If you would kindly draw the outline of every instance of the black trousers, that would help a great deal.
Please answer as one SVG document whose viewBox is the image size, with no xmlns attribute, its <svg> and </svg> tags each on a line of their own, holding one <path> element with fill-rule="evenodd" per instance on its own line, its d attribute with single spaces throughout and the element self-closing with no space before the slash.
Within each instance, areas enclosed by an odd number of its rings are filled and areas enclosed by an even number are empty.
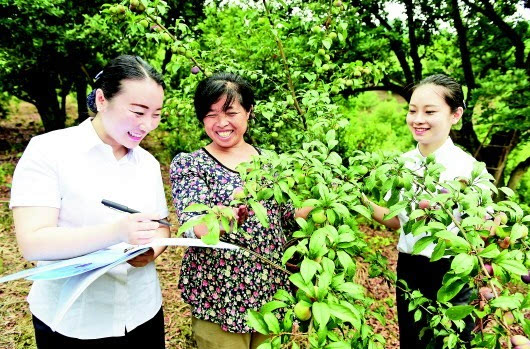
<svg viewBox="0 0 530 349">
<path fill-rule="evenodd" d="M 157 314 L 151 319 L 123 336 L 84 340 L 65 336 L 57 332 L 52 331 L 50 327 L 34 316 L 33 321 L 37 346 L 38 349 L 114 349 L 165 349 L 164 319 L 162 307 Z"/>
<path fill-rule="evenodd" d="M 436 300 L 438 291 L 442 284 L 443 276 L 449 271 L 452 259 L 444 258 L 435 262 L 430 262 L 429 258 L 422 256 L 399 253 L 397 267 L 397 278 L 406 281 L 410 290 L 419 290 L 427 299 Z M 443 338 L 438 337 L 434 341 L 432 331 L 427 330 L 421 339 L 419 338 L 420 332 L 427 324 L 424 318 L 417 322 L 413 319 L 415 310 L 408 312 L 409 301 L 404 298 L 404 292 L 396 287 L 396 293 L 400 341 L 400 348 L 405 349 L 443 348 Z M 466 287 L 450 302 L 455 305 L 462 304 L 467 304 L 472 290 Z M 471 318 L 467 316 L 465 329 L 461 336 L 462 339 L 469 342 L 474 324 Z"/>
</svg>

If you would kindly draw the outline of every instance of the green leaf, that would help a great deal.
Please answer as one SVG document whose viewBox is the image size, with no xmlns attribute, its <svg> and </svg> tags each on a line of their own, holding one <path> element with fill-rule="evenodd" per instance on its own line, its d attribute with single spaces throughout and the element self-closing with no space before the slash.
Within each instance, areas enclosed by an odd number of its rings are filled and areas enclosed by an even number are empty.
<svg viewBox="0 0 530 349">
<path fill-rule="evenodd" d="M 319 200 L 315 199 L 307 199 L 309 200 L 305 200 L 302 204 L 302 207 L 317 207 L 321 206 L 321 204 Z"/>
<path fill-rule="evenodd" d="M 185 212 L 201 212 L 210 210 L 210 207 L 206 205 L 202 204 L 196 203 L 190 205 L 183 210 Z"/>
<path fill-rule="evenodd" d="M 446 315 L 452 320 L 460 320 L 464 318 L 473 312 L 474 308 L 473 306 L 465 305 L 456 305 L 458 306 L 453 306 L 447 309 L 446 311 Z"/>
<path fill-rule="evenodd" d="M 284 302 L 276 300 L 273 300 L 263 305 L 260 309 L 260 313 L 269 313 L 277 309 L 287 307 L 287 304 Z"/>
<path fill-rule="evenodd" d="M 421 309 L 416 309 L 416 311 L 414 313 L 414 318 L 415 322 L 416 322 L 420 321 L 422 317 L 422 313 Z"/>
<path fill-rule="evenodd" d="M 477 161 L 473 164 L 473 168 L 472 173 L 471 175 L 473 179 L 479 176 L 484 171 L 486 167 L 485 163 Z"/>
<path fill-rule="evenodd" d="M 496 258 L 500 253 L 499 249 L 498 249 L 496 244 L 490 244 L 479 253 L 477 254 L 481 257 L 491 259 Z"/>
<path fill-rule="evenodd" d="M 334 342 L 330 343 L 323 348 L 325 349 L 351 349 L 351 343 L 342 341 L 338 342 Z"/>
<path fill-rule="evenodd" d="M 362 205 L 356 205 L 350 208 L 363 216 L 369 219 L 372 219 L 372 214 L 370 210 L 366 207 Z"/>
<path fill-rule="evenodd" d="M 461 223 L 461 225 L 462 227 L 475 226 L 479 225 L 484 224 L 484 220 L 478 217 L 468 217 L 464 219 L 463 219 Z"/>
<path fill-rule="evenodd" d="M 347 274 L 349 274 L 350 268 L 352 268 L 353 265 L 354 267 L 354 263 L 351 257 L 345 252 L 341 250 L 337 251 L 337 256 L 340 262 Z"/>
<path fill-rule="evenodd" d="M 220 217 L 222 228 L 223 226 L 223 230 L 226 232 L 230 231 L 230 222 L 228 218 L 224 216 L 222 216 Z"/>
<path fill-rule="evenodd" d="M 316 262 L 305 257 L 301 264 L 300 268 L 300 272 L 303 278 L 306 283 L 310 283 L 314 276 L 317 271 L 317 269 L 320 265 Z"/>
<path fill-rule="evenodd" d="M 513 197 L 515 194 L 515 192 L 511 189 L 507 187 L 499 187 L 501 188 L 497 188 L 501 191 L 508 197 Z"/>
<path fill-rule="evenodd" d="M 282 326 L 284 331 L 290 332 L 292 330 L 293 318 L 293 311 L 292 309 L 288 309 L 286 313 L 282 322 Z"/>
<path fill-rule="evenodd" d="M 334 303 L 333 303 L 328 304 L 328 305 L 331 315 L 343 321 L 344 322 L 348 322 L 352 324 L 354 328 L 358 329 L 361 327 L 361 323 L 357 316 L 353 311 L 346 307 L 342 305 Z"/>
<path fill-rule="evenodd" d="M 435 233 L 434 235 L 439 238 L 447 240 L 446 241 L 446 245 L 448 240 L 451 244 L 451 249 L 458 252 L 468 252 L 472 249 L 471 248 L 470 244 L 466 240 L 452 232 L 446 230 L 442 230 Z"/>
<path fill-rule="evenodd" d="M 281 289 L 275 293 L 275 294 L 273 298 L 287 303 L 294 303 L 296 300 L 290 293 L 285 290 Z"/>
<path fill-rule="evenodd" d="M 336 288 L 338 291 L 346 293 L 354 298 L 359 299 L 363 297 L 364 295 L 364 290 L 363 286 L 356 284 L 352 282 L 346 282 L 342 284 L 337 286 Z"/>
<path fill-rule="evenodd" d="M 409 220 L 415 220 L 417 218 L 421 217 L 425 215 L 425 210 L 421 209 L 417 209 L 413 211 L 412 211 L 410 215 L 409 216 Z"/>
<path fill-rule="evenodd" d="M 439 240 L 439 241 L 436 245 L 431 256 L 430 261 L 433 262 L 440 260 L 445 254 L 446 244 L 444 240 Z"/>
<path fill-rule="evenodd" d="M 219 242 L 220 230 L 219 223 L 216 216 L 213 214 L 208 214 L 204 216 L 203 215 L 202 221 L 207 224 L 206 225 L 208 230 L 207 234 L 201 237 L 201 240 L 206 244 L 210 245 L 214 245 L 218 243 Z"/>
<path fill-rule="evenodd" d="M 256 216 L 263 227 L 268 228 L 269 226 L 268 220 L 267 217 L 267 212 L 266 210 L 261 203 L 251 200 L 249 200 L 249 204 L 250 204 Z"/>
<path fill-rule="evenodd" d="M 510 235 L 510 241 L 515 241 L 522 237 L 525 232 L 528 233 L 528 228 L 525 226 L 519 223 L 515 223 L 512 227 L 512 229 Z"/>
<path fill-rule="evenodd" d="M 177 234 L 179 236 L 184 233 L 184 232 L 197 225 L 203 223 L 201 219 L 191 219 L 187 221 L 179 227 Z"/>
<path fill-rule="evenodd" d="M 289 276 L 289 280 L 296 286 L 307 294 L 311 294 L 314 292 L 312 283 L 311 285 L 310 285 L 306 283 L 300 273 L 294 273 L 296 274 L 292 274 Z"/>
<path fill-rule="evenodd" d="M 412 254 L 415 255 L 420 253 L 421 252 L 430 245 L 436 240 L 437 240 L 436 237 L 430 236 L 426 236 L 424 237 L 423 237 L 415 243 L 413 249 Z"/>
<path fill-rule="evenodd" d="M 286 265 L 287 260 L 288 262 L 297 250 L 297 246 L 295 244 L 294 246 L 290 246 L 284 253 L 282 257 L 282 264 Z"/>
<path fill-rule="evenodd" d="M 500 296 L 490 301 L 489 304 L 493 307 L 497 307 L 505 310 L 512 309 L 518 309 L 521 304 L 521 300 L 518 299 L 512 296 Z"/>
<path fill-rule="evenodd" d="M 268 327 L 269 331 L 277 335 L 280 331 L 280 325 L 278 320 L 275 315 L 269 312 L 270 313 L 264 313 L 263 318 Z"/>
<path fill-rule="evenodd" d="M 476 257 L 467 254 L 461 253 L 454 258 L 451 264 L 451 269 L 457 274 L 461 276 L 465 276 L 470 274 L 477 262 Z"/>
<path fill-rule="evenodd" d="M 341 215 L 343 219 L 346 218 L 350 216 L 350 212 L 349 211 L 343 204 L 339 203 L 334 203 L 331 205 L 334 210 Z"/>
<path fill-rule="evenodd" d="M 212 231 L 202 236 L 201 239 L 205 244 L 210 245 L 216 245 L 219 241 L 219 232 L 212 232 Z"/>
<path fill-rule="evenodd" d="M 522 263 L 518 261 L 514 260 L 504 260 L 500 262 L 497 262 L 497 265 L 505 269 L 509 272 L 518 275 L 524 275 L 528 274 L 528 271 Z"/>
<path fill-rule="evenodd" d="M 318 325 L 318 327 L 325 327 L 329 320 L 330 316 L 330 312 L 328 307 L 326 303 L 319 302 L 315 302 L 312 306 L 312 311 L 313 317 L 316 321 Z"/>
<path fill-rule="evenodd" d="M 326 137 L 326 141 L 328 144 L 331 140 L 335 140 L 336 138 L 336 132 L 333 128 L 326 133 L 325 139 Z"/>
<path fill-rule="evenodd" d="M 274 194 L 273 189 L 269 188 L 264 188 L 264 189 L 258 192 L 257 197 L 258 200 L 267 200 L 271 198 Z"/>
<path fill-rule="evenodd" d="M 451 278 L 447 283 L 444 283 L 437 293 L 437 300 L 442 303 L 448 302 L 456 296 L 461 290 L 465 286 L 466 282 L 462 281 L 459 276 Z"/>
<path fill-rule="evenodd" d="M 325 230 L 320 229 L 316 231 L 315 231 L 311 237 L 309 243 L 309 248 L 310 254 L 314 257 L 318 257 L 322 256 L 327 252 L 326 247 L 326 234 Z"/>
<path fill-rule="evenodd" d="M 383 218 L 385 220 L 392 218 L 397 215 L 402 211 L 409 205 L 408 201 L 404 200 L 405 201 L 401 201 L 389 208 L 389 213 L 385 214 Z"/>
<path fill-rule="evenodd" d="M 259 313 L 253 310 L 248 310 L 247 316 L 248 314 L 247 324 L 258 332 L 262 334 L 267 335 L 269 334 L 269 330 L 267 325 L 262 315 Z"/>
</svg>

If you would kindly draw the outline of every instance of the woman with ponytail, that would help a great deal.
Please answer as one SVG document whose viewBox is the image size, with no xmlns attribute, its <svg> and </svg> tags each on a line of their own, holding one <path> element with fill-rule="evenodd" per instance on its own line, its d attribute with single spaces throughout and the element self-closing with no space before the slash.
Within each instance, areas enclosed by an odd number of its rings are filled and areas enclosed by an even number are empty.
<svg viewBox="0 0 530 349">
<path fill-rule="evenodd" d="M 77 126 L 51 132 L 34 137 L 28 145 L 15 170 L 12 186 L 10 206 L 13 212 L 17 241 L 23 256 L 29 261 L 48 261 L 75 257 L 106 248 L 119 248 L 121 243 L 144 244 L 156 237 L 169 237 L 169 229 L 153 221 L 166 217 L 168 213 L 158 160 L 138 145 L 143 138 L 159 124 L 165 86 L 160 75 L 149 65 L 139 57 L 124 55 L 112 60 L 97 77 L 94 91 L 89 96 L 88 105 L 97 114 Z M 107 272 L 92 283 L 78 298 L 58 324 L 53 322 L 62 290 L 68 287 L 68 279 L 34 281 L 28 298 L 38 348 L 164 348 L 164 324 L 160 286 L 153 261 L 164 249 L 155 248 Z M 101 204 L 102 198 L 115 201 L 146 213 L 126 214 L 109 209 Z"/>
</svg>

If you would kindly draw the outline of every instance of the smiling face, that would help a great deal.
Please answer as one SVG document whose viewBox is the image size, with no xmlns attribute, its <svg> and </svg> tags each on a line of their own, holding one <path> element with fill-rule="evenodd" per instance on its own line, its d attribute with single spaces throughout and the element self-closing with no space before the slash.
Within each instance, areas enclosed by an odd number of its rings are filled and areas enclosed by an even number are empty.
<svg viewBox="0 0 530 349">
<path fill-rule="evenodd" d="M 461 117 L 463 112 L 462 108 L 458 107 L 456 111 L 452 112 L 450 106 L 445 102 L 444 95 L 446 92 L 445 87 L 439 86 L 432 84 L 425 84 L 416 88 L 411 97 L 409 105 L 409 111 L 406 118 L 407 124 L 414 138 L 418 143 L 421 153 L 426 156 L 432 153 L 442 146 L 448 138 L 451 126 L 457 123 Z"/>
<path fill-rule="evenodd" d="M 96 92 L 96 104 L 98 108 L 98 113 L 93 122 L 96 131 L 101 139 L 107 144 L 111 145 L 116 154 L 125 154 L 127 150 L 136 147 L 149 132 L 157 128 L 160 122 L 160 114 L 163 102 L 164 93 L 162 87 L 150 78 L 140 80 L 133 80 L 129 79 L 121 81 L 121 90 L 109 100 L 104 97 L 102 90 L 98 89 Z"/>
<path fill-rule="evenodd" d="M 223 110 L 227 95 L 223 95 L 211 106 L 209 111 L 206 115 L 203 120 L 206 133 L 212 141 L 214 146 L 225 149 L 239 146 L 245 143 L 243 136 L 247 129 L 250 112 L 245 110 L 235 98 L 227 109 Z"/>
</svg>

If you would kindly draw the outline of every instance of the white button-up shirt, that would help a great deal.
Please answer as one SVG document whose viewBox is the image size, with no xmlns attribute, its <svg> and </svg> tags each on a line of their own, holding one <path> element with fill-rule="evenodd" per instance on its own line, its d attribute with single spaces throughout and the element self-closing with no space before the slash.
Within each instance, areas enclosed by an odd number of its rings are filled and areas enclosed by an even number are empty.
<svg viewBox="0 0 530 349">
<path fill-rule="evenodd" d="M 463 177 L 470 178 L 473 168 L 473 166 L 476 161 L 473 157 L 455 145 L 449 137 L 444 144 L 438 149 L 434 153 L 436 163 L 442 164 L 445 169 L 440 176 L 440 182 L 452 180 L 458 177 Z M 426 233 L 420 234 L 416 236 L 409 232 L 404 232 L 401 227 L 398 245 L 398 251 L 401 252 L 411 254 L 415 243 L 423 237 L 427 235 Z M 406 162 L 406 165 L 410 170 L 415 171 L 422 175 L 421 161 L 424 157 L 420 152 L 418 147 L 415 149 L 404 154 L 401 156 L 411 160 Z M 418 254 L 430 258 L 436 245 L 431 244 Z M 402 228 L 409 219 L 404 210 L 398 216 Z M 456 227 L 453 223 L 447 227 L 450 231 L 454 230 Z"/>
<path fill-rule="evenodd" d="M 51 132 L 32 138 L 15 170 L 12 185 L 10 207 L 33 206 L 59 208 L 58 227 L 78 227 L 115 222 L 126 214 L 109 208 L 101 204 L 102 198 L 114 201 L 143 212 L 155 212 L 166 218 L 168 214 L 159 163 L 153 156 L 140 147 L 133 148 L 121 160 L 116 160 L 111 147 L 103 142 L 96 133 L 89 118 L 78 126 Z M 86 339 L 120 336 L 149 320 L 158 312 L 162 303 L 160 287 L 154 263 L 150 263 L 144 267 L 135 268 L 124 262 L 94 281 L 73 304 L 55 330 L 64 335 L 75 338 Z M 34 281 L 28 299 L 31 312 L 49 326 L 55 315 L 63 286 L 67 283 L 68 279 Z"/>
</svg>

